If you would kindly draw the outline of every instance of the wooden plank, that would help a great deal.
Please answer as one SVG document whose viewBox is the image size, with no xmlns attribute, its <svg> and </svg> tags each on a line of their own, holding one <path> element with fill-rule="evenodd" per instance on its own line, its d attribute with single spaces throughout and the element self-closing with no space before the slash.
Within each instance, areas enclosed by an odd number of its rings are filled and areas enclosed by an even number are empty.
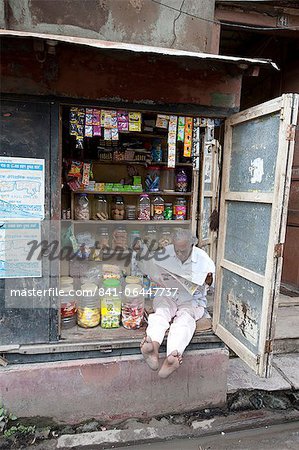
<svg viewBox="0 0 299 450">
<path fill-rule="evenodd" d="M 220 324 L 218 323 L 215 330 L 216 335 L 225 342 L 227 346 L 235 351 L 245 363 L 247 363 L 257 374 L 258 368 L 258 361 L 257 356 L 253 353 L 244 345 Z"/>
<path fill-rule="evenodd" d="M 280 110 L 282 102 L 282 96 L 256 106 L 247 109 L 235 114 L 231 117 L 227 119 L 228 126 L 232 126 L 237 124 L 243 122 L 254 119 L 258 117 L 273 113 Z"/>
<path fill-rule="evenodd" d="M 258 285 L 263 287 L 264 286 L 265 278 L 264 276 L 256 273 L 250 270 L 240 266 L 230 261 L 223 259 L 220 263 L 222 267 L 232 272 L 237 274 L 242 277 L 249 280 Z"/>
<path fill-rule="evenodd" d="M 126 337 L 121 338 L 111 335 L 105 337 L 105 332 L 110 331 L 101 329 L 97 327 L 98 335 L 97 339 L 91 336 L 89 340 L 86 335 L 84 339 L 75 337 L 69 331 L 67 339 L 61 340 L 57 343 L 40 344 L 30 345 L 21 345 L 20 348 L 8 350 L 9 353 L 28 354 L 61 353 L 87 351 L 92 351 L 96 350 L 105 352 L 109 352 L 113 349 L 128 349 L 130 348 L 135 349 L 140 347 L 140 342 L 144 335 L 144 329 L 140 330 L 126 330 L 122 327 L 122 331 L 126 333 Z M 218 344 L 222 342 L 215 334 L 210 331 L 196 331 L 191 341 L 194 344 Z M 166 337 L 163 344 L 166 345 Z M 133 336 L 129 334 L 133 332 Z M 92 330 L 85 330 L 88 332 Z M 98 337 L 101 335 L 102 338 Z"/>
<path fill-rule="evenodd" d="M 228 201 L 241 201 L 245 202 L 264 203 L 272 203 L 273 199 L 273 194 L 264 193 L 258 192 L 230 192 L 232 191 L 225 193 L 225 200 Z"/>
<path fill-rule="evenodd" d="M 198 203 L 199 183 L 199 171 L 197 170 L 193 170 L 192 185 L 192 190 L 193 194 L 191 198 L 191 202 L 189 214 L 191 219 L 191 229 L 193 234 L 196 235 L 197 221 L 197 213 Z"/>
<path fill-rule="evenodd" d="M 228 191 L 230 172 L 230 163 L 232 148 L 232 128 L 226 120 L 225 127 L 225 136 L 224 140 L 225 156 L 223 159 L 222 170 L 222 179 L 221 194 L 219 214 L 219 225 L 217 249 L 216 272 L 216 278 L 217 282 L 215 288 L 215 296 L 213 316 L 213 330 L 215 331 L 220 319 L 221 297 L 222 289 L 221 291 L 223 270 L 221 264 L 224 259 L 225 239 L 226 231 L 227 213 L 225 195 Z"/>
</svg>

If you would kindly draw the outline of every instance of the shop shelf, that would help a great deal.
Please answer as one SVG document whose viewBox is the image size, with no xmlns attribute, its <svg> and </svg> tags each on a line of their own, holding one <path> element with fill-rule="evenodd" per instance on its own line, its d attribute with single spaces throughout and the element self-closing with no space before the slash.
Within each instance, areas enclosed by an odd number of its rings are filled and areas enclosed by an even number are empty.
<svg viewBox="0 0 299 450">
<path fill-rule="evenodd" d="M 114 160 L 92 160 L 93 165 L 94 164 L 104 164 L 127 165 L 132 164 L 139 165 L 143 165 L 147 166 L 150 165 L 163 166 L 167 166 L 167 162 L 158 162 L 152 161 L 148 162 L 148 161 L 128 160 L 122 161 L 121 159 L 120 161 Z M 193 167 L 193 163 L 176 163 L 176 167 Z"/>
<path fill-rule="evenodd" d="M 193 163 L 181 163 L 177 162 L 176 165 L 176 167 L 193 167 Z M 168 163 L 166 162 L 156 162 L 152 161 L 151 164 L 154 165 L 163 166 L 167 166 Z"/>
<path fill-rule="evenodd" d="M 138 165 L 142 165 L 146 166 L 150 164 L 150 163 L 146 161 L 128 160 L 124 161 L 120 160 L 121 161 L 111 160 L 93 160 L 92 163 L 101 165 L 99 164 L 120 165 L 133 165 L 131 164 Z"/>
<path fill-rule="evenodd" d="M 174 196 L 181 196 L 179 197 L 186 196 L 191 196 L 193 192 L 166 192 L 162 191 L 154 192 L 135 192 L 129 191 L 131 192 L 121 191 L 114 192 L 108 191 L 110 192 L 102 191 L 78 191 L 80 190 L 72 192 L 75 194 L 80 194 L 101 195 L 124 195 L 122 196 L 131 195 L 139 195 L 144 194 L 153 195 Z"/>
<path fill-rule="evenodd" d="M 104 221 L 90 220 L 62 220 L 62 222 L 71 222 L 74 224 L 81 224 L 106 225 L 114 225 L 112 224 L 119 225 L 119 224 L 126 225 L 153 225 L 176 226 L 178 227 L 182 225 L 187 225 L 191 224 L 191 220 L 151 220 L 147 221 L 137 220 L 108 220 Z"/>
<path fill-rule="evenodd" d="M 121 136 L 131 135 L 137 138 L 140 137 L 152 138 L 167 139 L 168 137 L 168 133 L 166 130 L 165 134 L 159 134 L 140 132 L 128 132 L 122 131 L 121 134 Z"/>
</svg>

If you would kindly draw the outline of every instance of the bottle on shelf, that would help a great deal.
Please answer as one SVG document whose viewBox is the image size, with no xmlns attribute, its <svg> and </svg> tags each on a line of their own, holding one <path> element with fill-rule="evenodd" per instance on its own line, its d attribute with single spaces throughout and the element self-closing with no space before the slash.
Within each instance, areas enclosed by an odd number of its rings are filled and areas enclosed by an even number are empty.
<svg viewBox="0 0 299 450">
<path fill-rule="evenodd" d="M 136 206 L 134 205 L 127 205 L 126 208 L 126 219 L 129 220 L 135 220 L 136 218 Z"/>
<path fill-rule="evenodd" d="M 160 196 L 158 196 L 153 199 L 151 207 L 152 209 L 152 213 L 151 215 L 153 220 L 164 220 L 164 209 L 165 205 L 164 204 L 164 199 Z"/>
<path fill-rule="evenodd" d="M 106 197 L 103 195 L 96 195 L 94 199 L 94 220 L 106 220 L 109 218 L 108 213 L 108 207 Z"/>
<path fill-rule="evenodd" d="M 120 326 L 121 308 L 120 282 L 120 281 L 112 278 L 103 281 L 103 294 L 101 297 L 101 328 L 117 328 Z"/>
<path fill-rule="evenodd" d="M 156 166 L 149 166 L 147 175 L 145 181 L 145 190 L 148 192 L 158 192 L 160 189 L 160 167 Z"/>
<path fill-rule="evenodd" d="M 116 250 L 127 250 L 128 248 L 128 236 L 126 228 L 122 226 L 120 226 L 113 231 L 112 240 L 112 248 Z"/>
<path fill-rule="evenodd" d="M 90 218 L 90 208 L 88 196 L 85 194 L 76 194 L 75 199 L 75 209 L 74 214 L 75 220 L 89 220 Z"/>
<path fill-rule="evenodd" d="M 141 196 L 140 194 L 138 209 L 138 220 L 150 220 L 150 199 L 148 195 L 149 194 L 142 194 Z"/>
<path fill-rule="evenodd" d="M 188 188 L 188 177 L 186 172 L 183 168 L 176 173 L 176 192 L 187 192 Z"/>
<path fill-rule="evenodd" d="M 80 327 L 87 328 L 92 328 L 97 326 L 100 322 L 100 304 L 98 296 L 98 289 L 96 284 L 92 283 L 86 283 L 81 286 L 81 288 L 83 295 L 79 298 L 78 303 L 77 322 Z"/>
<path fill-rule="evenodd" d="M 145 244 L 146 244 L 150 251 L 155 251 L 158 249 L 158 245 L 157 230 L 155 226 L 151 225 L 149 226 L 148 226 L 145 232 L 144 239 L 143 239 Z"/>
<path fill-rule="evenodd" d="M 111 206 L 111 216 L 113 220 L 123 220 L 125 216 L 125 208 L 124 201 L 122 196 L 115 196 L 113 200 L 113 202 Z"/>
<path fill-rule="evenodd" d="M 175 168 L 163 167 L 162 170 L 161 177 L 161 181 L 160 185 L 161 191 L 168 192 L 174 192 L 175 188 Z"/>
<path fill-rule="evenodd" d="M 134 245 L 141 239 L 140 232 L 139 230 L 133 230 L 130 232 L 129 245 L 131 249 L 134 249 Z"/>
<path fill-rule="evenodd" d="M 161 231 L 160 238 L 158 244 L 159 245 L 159 249 L 163 249 L 164 248 L 172 243 L 172 237 L 169 228 L 165 227 L 163 227 Z"/>
<path fill-rule="evenodd" d="M 181 197 L 177 197 L 174 206 L 174 219 L 177 220 L 186 220 L 187 216 L 187 207 L 185 198 Z"/>
<path fill-rule="evenodd" d="M 137 329 L 141 327 L 143 321 L 144 311 L 144 297 L 141 293 L 142 287 L 140 284 L 132 284 L 130 283 L 125 285 L 125 295 L 123 296 L 122 307 L 122 325 L 127 329 Z"/>
<path fill-rule="evenodd" d="M 173 204 L 169 202 L 167 202 L 166 204 L 165 202 L 164 215 L 164 219 L 167 220 L 172 220 L 173 218 Z"/>
</svg>

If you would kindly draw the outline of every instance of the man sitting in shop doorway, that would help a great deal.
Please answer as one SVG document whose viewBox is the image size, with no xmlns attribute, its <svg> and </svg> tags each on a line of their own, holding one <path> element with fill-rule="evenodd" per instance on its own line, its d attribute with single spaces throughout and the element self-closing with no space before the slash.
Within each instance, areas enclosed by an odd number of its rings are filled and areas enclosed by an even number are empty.
<svg viewBox="0 0 299 450">
<path fill-rule="evenodd" d="M 206 252 L 195 246 L 197 241 L 189 230 L 178 229 L 174 232 L 172 240 L 173 244 L 166 246 L 163 252 L 156 252 L 149 258 L 143 257 L 149 252 L 144 243 L 137 245 L 137 262 L 140 270 L 151 278 L 161 288 L 161 294 L 155 297 L 153 303 L 154 313 L 149 314 L 146 335 L 141 344 L 141 351 L 148 366 L 155 371 L 159 369 L 159 348 L 164 338 L 165 332 L 169 329 L 167 344 L 167 356 L 158 373 L 159 377 L 166 378 L 182 364 L 182 355 L 192 338 L 196 328 L 196 321 L 203 317 L 209 317 L 206 308 L 207 304 L 206 295 L 208 288 L 212 284 L 215 271 L 215 265 Z"/>
</svg>

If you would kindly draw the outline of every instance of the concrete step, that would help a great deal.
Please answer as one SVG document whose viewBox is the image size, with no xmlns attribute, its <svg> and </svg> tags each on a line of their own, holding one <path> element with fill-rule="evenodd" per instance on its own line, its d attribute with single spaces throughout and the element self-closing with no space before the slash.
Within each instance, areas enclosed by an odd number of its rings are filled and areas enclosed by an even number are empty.
<svg viewBox="0 0 299 450">
<path fill-rule="evenodd" d="M 279 307 L 278 312 L 276 326 L 275 338 L 274 347 L 274 352 L 277 354 L 290 353 L 294 353 L 299 352 L 299 297 L 291 297 L 284 295 L 280 295 Z"/>
<path fill-rule="evenodd" d="M 222 346 L 217 348 L 185 351 L 183 363 L 179 370 L 167 379 L 159 379 L 157 372 L 151 371 L 144 361 L 142 355 L 122 356 L 32 364 L 9 365 L 0 370 L 0 402 L 18 417 L 50 417 L 58 423 L 74 424 L 93 419 L 107 421 L 133 418 L 143 418 L 166 414 L 182 413 L 186 411 L 225 406 L 226 401 L 228 361 L 228 350 Z M 161 363 L 165 356 L 161 353 Z"/>
</svg>

